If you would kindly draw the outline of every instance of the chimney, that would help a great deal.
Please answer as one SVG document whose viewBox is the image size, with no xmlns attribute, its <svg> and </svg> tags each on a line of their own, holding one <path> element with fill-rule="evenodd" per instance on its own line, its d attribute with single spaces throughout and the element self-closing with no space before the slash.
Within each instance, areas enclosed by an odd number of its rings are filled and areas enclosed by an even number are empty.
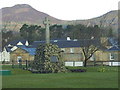
<svg viewBox="0 0 120 90">
<path fill-rule="evenodd" d="M 70 37 L 67 37 L 68 42 L 70 39 L 71 41 Z"/>
<path fill-rule="evenodd" d="M 29 44 L 27 40 L 25 44 L 27 47 Z"/>
</svg>

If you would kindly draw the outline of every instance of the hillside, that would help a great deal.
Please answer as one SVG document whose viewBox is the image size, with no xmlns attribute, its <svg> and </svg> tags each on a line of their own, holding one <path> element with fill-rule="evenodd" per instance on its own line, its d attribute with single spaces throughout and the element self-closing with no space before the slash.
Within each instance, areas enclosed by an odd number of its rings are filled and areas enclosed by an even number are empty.
<svg viewBox="0 0 120 90">
<path fill-rule="evenodd" d="M 2 17 L 3 25 L 4 29 L 15 31 L 19 31 L 19 29 L 24 23 L 29 24 L 37 24 L 43 26 L 43 22 L 45 17 L 48 17 L 51 22 L 51 24 L 61 24 L 65 25 L 70 24 L 83 24 L 88 26 L 93 25 L 100 25 L 98 26 L 102 25 L 100 26 L 105 27 L 112 26 L 110 27 L 114 28 L 114 32 L 117 32 L 117 23 L 118 17 L 117 12 L 118 14 L 117 10 L 115 11 L 111 11 L 101 16 L 94 18 L 86 20 L 74 20 L 70 21 L 60 20 L 51 16 L 47 14 L 36 10 L 29 5 L 25 4 L 20 4 L 16 5 L 12 7 L 7 7 L 0 9 L 0 12 L 2 9 Z"/>
</svg>

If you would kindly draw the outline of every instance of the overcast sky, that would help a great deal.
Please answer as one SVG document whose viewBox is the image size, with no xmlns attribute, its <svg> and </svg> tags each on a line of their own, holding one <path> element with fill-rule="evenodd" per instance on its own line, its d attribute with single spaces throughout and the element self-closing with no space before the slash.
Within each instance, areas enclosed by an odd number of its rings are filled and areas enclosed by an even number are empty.
<svg viewBox="0 0 120 90">
<path fill-rule="evenodd" d="M 46 13 L 56 18 L 64 20 L 69 20 L 84 19 L 88 19 L 96 17 L 104 14 L 112 10 L 117 10 L 118 8 L 118 4 L 119 0 L 0 0 L 0 9 L 4 7 L 9 7 L 13 6 L 17 4 L 27 4 L 31 5 L 31 6 L 39 11 Z"/>
</svg>

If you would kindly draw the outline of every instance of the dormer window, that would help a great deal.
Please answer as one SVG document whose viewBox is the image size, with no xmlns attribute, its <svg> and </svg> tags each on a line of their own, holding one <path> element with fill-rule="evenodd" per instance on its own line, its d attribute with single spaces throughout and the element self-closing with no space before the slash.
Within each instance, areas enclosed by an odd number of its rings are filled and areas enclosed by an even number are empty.
<svg viewBox="0 0 120 90">
<path fill-rule="evenodd" d="M 24 45 L 20 42 L 18 42 L 17 45 Z"/>
<path fill-rule="evenodd" d="M 58 40 L 54 40 L 54 42 L 58 42 Z"/>
<path fill-rule="evenodd" d="M 11 47 L 13 45 L 9 44 L 8 43 L 8 47 Z"/>
</svg>

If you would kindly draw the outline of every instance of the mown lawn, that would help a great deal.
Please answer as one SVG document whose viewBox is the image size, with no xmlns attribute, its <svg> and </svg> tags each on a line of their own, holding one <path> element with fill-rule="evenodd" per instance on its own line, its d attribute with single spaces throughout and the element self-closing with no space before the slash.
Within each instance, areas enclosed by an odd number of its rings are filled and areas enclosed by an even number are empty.
<svg viewBox="0 0 120 90">
<path fill-rule="evenodd" d="M 3 69 L 8 69 L 12 71 L 12 75 L 4 76 L 3 75 L 3 80 L 2 84 L 3 88 L 118 88 L 118 71 L 117 67 L 87 67 L 87 72 L 75 73 L 66 73 L 44 74 L 33 74 L 30 72 L 25 70 L 17 69 L 11 69 L 11 67 L 7 66 L 3 66 Z M 100 68 L 104 68 L 107 70 L 104 72 L 97 72 L 99 71 L 98 69 Z M 80 67 L 75 67 L 78 68 L 82 68 Z M 67 67 L 70 68 L 72 67 Z"/>
</svg>

